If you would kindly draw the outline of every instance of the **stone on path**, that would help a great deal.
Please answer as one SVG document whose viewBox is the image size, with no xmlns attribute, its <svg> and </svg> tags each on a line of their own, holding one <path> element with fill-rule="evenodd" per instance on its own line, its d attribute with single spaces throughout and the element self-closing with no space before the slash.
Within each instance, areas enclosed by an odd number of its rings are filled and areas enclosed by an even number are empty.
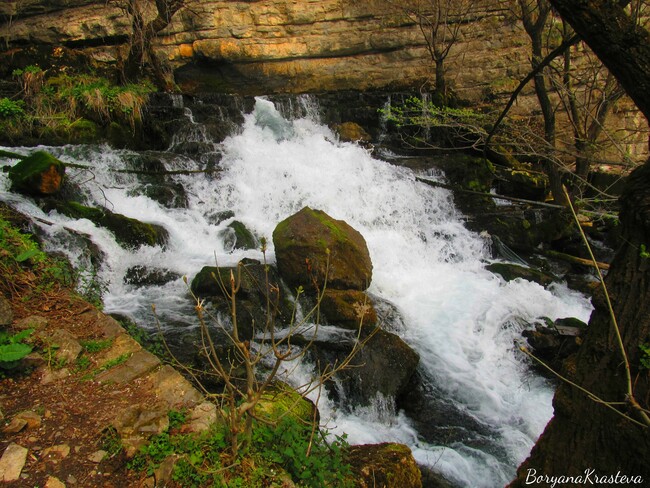
<svg viewBox="0 0 650 488">
<path fill-rule="evenodd" d="M 10 482 L 18 480 L 24 466 L 28 452 L 29 450 L 15 443 L 11 443 L 6 449 L 0 459 L 0 481 Z"/>
</svg>

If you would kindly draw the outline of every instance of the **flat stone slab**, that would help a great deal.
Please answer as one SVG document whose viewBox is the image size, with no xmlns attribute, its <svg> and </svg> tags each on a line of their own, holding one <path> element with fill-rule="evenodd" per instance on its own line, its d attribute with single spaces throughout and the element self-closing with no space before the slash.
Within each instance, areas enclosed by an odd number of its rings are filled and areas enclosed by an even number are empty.
<svg viewBox="0 0 650 488">
<path fill-rule="evenodd" d="M 141 350 L 134 353 L 127 361 L 108 370 L 98 375 L 95 380 L 104 383 L 112 383 L 123 384 L 128 383 L 138 378 L 142 377 L 160 365 L 160 360 L 152 354 L 144 350 Z"/>
<path fill-rule="evenodd" d="M 97 358 L 98 363 L 102 364 L 115 359 L 125 354 L 130 354 L 141 350 L 142 348 L 139 343 L 126 333 L 121 333 L 112 338 L 112 346 L 98 355 Z"/>
<path fill-rule="evenodd" d="M 18 480 L 24 466 L 28 452 L 28 449 L 21 446 L 15 443 L 11 443 L 4 452 L 2 458 L 0 458 L 0 481 L 10 482 Z"/>
<path fill-rule="evenodd" d="M 152 387 L 156 396 L 165 402 L 168 406 L 190 406 L 199 403 L 203 398 L 202 394 L 186 379 L 177 371 L 169 365 L 165 365 L 151 375 Z"/>
</svg>

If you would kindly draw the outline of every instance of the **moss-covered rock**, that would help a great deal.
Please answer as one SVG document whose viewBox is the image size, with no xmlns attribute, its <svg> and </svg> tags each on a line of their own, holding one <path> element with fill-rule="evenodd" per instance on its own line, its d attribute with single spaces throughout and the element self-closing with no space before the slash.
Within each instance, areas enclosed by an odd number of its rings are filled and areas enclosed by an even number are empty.
<svg viewBox="0 0 650 488">
<path fill-rule="evenodd" d="M 65 165 L 59 160 L 52 155 L 44 151 L 38 151 L 26 157 L 9 169 L 9 177 L 12 183 L 11 190 L 30 195 L 42 196 L 43 195 L 53 195 L 59 191 L 63 182 L 65 171 Z"/>
<path fill-rule="evenodd" d="M 369 298 L 365 292 L 354 290 L 341 290 L 327 289 L 324 293 L 320 305 L 320 310 L 329 323 L 346 328 L 357 329 L 361 323 L 366 327 L 374 327 L 377 323 L 377 314 Z"/>
<path fill-rule="evenodd" d="M 165 228 L 157 224 L 147 223 L 116 213 L 104 208 L 88 207 L 75 202 L 50 201 L 46 205 L 47 210 L 55 210 L 72 218 L 80 219 L 85 218 L 100 226 L 105 228 L 113 233 L 117 242 L 126 248 L 133 249 L 144 245 L 151 246 L 165 246 L 169 236 Z"/>
<path fill-rule="evenodd" d="M 376 487 L 389 488 L 422 488 L 421 472 L 409 448 L 403 444 L 391 443 L 369 445 L 359 445 L 350 447 L 348 458 L 356 478 L 356 486 L 363 488 L 372 488 Z"/>
<path fill-rule="evenodd" d="M 235 220 L 228 225 L 227 228 L 228 234 L 223 237 L 228 240 L 233 249 L 256 249 L 259 243 L 257 239 L 254 235 L 242 222 Z"/>
<path fill-rule="evenodd" d="M 533 200 L 543 201 L 549 192 L 549 183 L 548 176 L 544 173 L 524 168 L 519 169 L 505 168 L 497 170 L 498 178 L 496 187 L 498 193 L 502 195 Z"/>
<path fill-rule="evenodd" d="M 259 403 L 255 406 L 255 413 L 256 417 L 266 419 L 272 421 L 276 421 L 284 416 L 289 415 L 299 421 L 309 423 L 313 422 L 315 417 L 318 421 L 318 415 L 315 404 L 304 397 L 291 387 L 285 383 L 276 381 L 267 388 L 263 393 Z"/>
<path fill-rule="evenodd" d="M 333 128 L 338 134 L 341 141 L 346 142 L 356 142 L 367 143 L 371 141 L 371 137 L 365 129 L 355 122 L 345 122 L 335 125 Z"/>
<path fill-rule="evenodd" d="M 314 281 L 321 288 L 327 277 L 328 288 L 365 290 L 370 284 L 372 277 L 372 264 L 365 240 L 361 234 L 344 221 L 334 219 L 322 211 L 306 207 L 278 224 L 273 233 L 278 269 L 282 277 L 292 286 L 302 286 L 306 289 L 314 289 Z"/>
</svg>

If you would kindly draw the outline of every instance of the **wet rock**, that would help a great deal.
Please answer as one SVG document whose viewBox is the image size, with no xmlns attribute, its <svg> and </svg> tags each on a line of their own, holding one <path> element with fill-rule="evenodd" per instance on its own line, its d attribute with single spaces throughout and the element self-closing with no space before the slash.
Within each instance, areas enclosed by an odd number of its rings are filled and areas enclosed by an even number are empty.
<svg viewBox="0 0 650 488">
<path fill-rule="evenodd" d="M 401 395 L 407 387 L 409 380 L 416 370 L 420 356 L 397 335 L 378 328 L 353 357 L 348 368 L 344 369 L 337 374 L 339 388 L 343 390 L 343 397 L 349 406 L 356 405 L 366 406 L 371 404 L 379 394 L 391 400 Z M 309 352 L 318 364 L 323 368 L 327 365 L 341 364 L 351 351 L 354 346 L 354 339 L 338 340 L 334 342 L 316 341 Z M 338 393 L 331 383 L 327 383 L 330 393 L 334 395 Z"/>
<path fill-rule="evenodd" d="M 158 224 L 142 222 L 136 219 L 115 213 L 105 208 L 88 207 L 75 202 L 64 202 L 53 200 L 44 203 L 44 209 L 48 211 L 55 210 L 69 217 L 79 219 L 87 219 L 99 226 L 107 229 L 113 233 L 117 242 L 128 249 L 135 249 L 144 245 L 165 247 L 169 237 L 168 231 Z"/>
<path fill-rule="evenodd" d="M 5 450 L 0 460 L 0 481 L 9 482 L 18 480 L 25 464 L 28 451 L 29 450 L 15 443 L 11 443 Z"/>
<path fill-rule="evenodd" d="M 524 330 L 521 335 L 525 338 L 533 354 L 556 372 L 562 372 L 564 368 L 564 362 L 577 351 L 582 342 L 582 337 L 588 326 L 577 318 L 561 318 L 554 321 L 544 317 L 540 323 L 536 324 L 534 330 Z M 546 375 L 551 374 L 544 368 L 539 365 L 539 370 Z"/>
<path fill-rule="evenodd" d="M 354 122 L 344 122 L 340 124 L 336 124 L 333 128 L 337 133 L 341 141 L 346 142 L 358 142 L 367 143 L 371 141 L 371 136 L 358 124 Z"/>
<path fill-rule="evenodd" d="M 346 328 L 357 329 L 361 323 L 364 327 L 374 327 L 377 323 L 377 314 L 367 294 L 364 292 L 356 290 L 339 290 L 327 289 L 324 293 L 320 306 L 320 310 L 328 322 Z"/>
<path fill-rule="evenodd" d="M 387 488 L 422 488 L 421 472 L 409 448 L 403 444 L 391 443 L 350 446 L 348 459 L 356 476 L 356 481 L 361 488 L 372 488 L 380 486 Z"/>
<path fill-rule="evenodd" d="M 65 167 L 62 162 L 47 152 L 42 151 L 38 151 L 23 159 L 9 170 L 9 177 L 12 183 L 11 188 L 12 191 L 38 196 L 55 194 L 59 191 L 63 182 L 65 171 Z"/>
<path fill-rule="evenodd" d="M 150 183 L 139 189 L 138 191 L 167 208 L 187 208 L 188 204 L 188 198 L 184 187 L 181 183 L 173 182 L 165 182 L 163 183 Z"/>
<path fill-rule="evenodd" d="M 543 286 L 549 286 L 555 279 L 550 275 L 541 271 L 532 268 L 526 267 L 511 263 L 499 262 L 489 264 L 484 268 L 491 272 L 499 275 L 507 282 L 517 279 L 522 279 L 537 283 Z"/>
<path fill-rule="evenodd" d="M 255 409 L 255 415 L 274 422 L 288 415 L 303 423 L 308 424 L 313 422 L 314 418 L 318 419 L 318 413 L 315 405 L 310 400 L 305 398 L 290 386 L 280 381 L 276 381 L 265 390 L 260 400 Z"/>
<path fill-rule="evenodd" d="M 543 173 L 525 169 L 521 168 L 499 168 L 497 171 L 498 178 L 495 186 L 498 194 L 508 196 L 543 202 L 549 191 L 549 187 L 548 176 Z"/>
<path fill-rule="evenodd" d="M 259 245 L 257 238 L 249 231 L 243 223 L 236 220 L 229 224 L 222 234 L 222 237 L 224 241 L 224 247 L 227 249 L 242 249 L 246 250 L 251 249 L 256 249 Z"/>
<path fill-rule="evenodd" d="M 125 283 L 139 286 L 158 285 L 162 285 L 180 278 L 179 274 L 165 269 L 151 268 L 141 265 L 137 265 L 127 269 L 123 280 Z"/>
<path fill-rule="evenodd" d="M 238 326 L 241 339 L 251 339 L 255 330 L 262 330 L 269 320 L 279 323 L 286 324 L 291 320 L 293 308 L 289 292 L 282 283 L 280 277 L 274 267 L 264 265 L 258 261 L 245 259 L 236 267 L 220 267 L 206 266 L 195 276 L 190 285 L 193 293 L 197 296 L 211 300 L 215 307 L 226 316 L 230 315 L 230 300 L 225 297 L 223 286 L 230 292 L 230 281 L 232 275 L 239 288 L 236 295 Z M 267 300 L 272 308 L 267 311 Z"/>
<path fill-rule="evenodd" d="M 334 219 L 324 212 L 306 207 L 278 224 L 273 233 L 278 269 L 284 280 L 292 286 L 302 286 L 306 289 L 314 289 L 314 281 L 321 288 L 327 276 L 328 287 L 336 289 L 346 289 L 365 290 L 370 284 L 372 277 L 372 265 L 366 242 L 361 234 L 344 221 Z"/>
</svg>

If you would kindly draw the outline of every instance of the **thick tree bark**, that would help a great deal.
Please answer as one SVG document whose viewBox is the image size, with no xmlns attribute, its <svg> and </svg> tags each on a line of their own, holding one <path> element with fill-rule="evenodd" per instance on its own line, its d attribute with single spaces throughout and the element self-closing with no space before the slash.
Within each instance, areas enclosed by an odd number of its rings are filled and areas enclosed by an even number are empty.
<svg viewBox="0 0 650 488">
<path fill-rule="evenodd" d="M 647 459 L 650 448 L 650 429 L 626 419 L 567 384 L 561 384 L 554 399 L 555 414 L 527 460 L 520 467 L 512 487 L 530 486 L 535 476 L 584 476 L 593 468 L 592 476 L 614 476 L 618 473 L 642 477 L 643 482 L 634 486 L 646 486 L 650 481 L 650 464 Z M 641 353 L 639 346 L 650 342 L 650 260 L 641 250 L 643 246 L 650 245 L 650 161 L 629 176 L 621 201 L 620 219 L 623 242 L 612 264 L 606 281 L 629 361 L 635 397 L 645 409 L 650 403 L 650 372 L 640 365 Z M 552 4 L 582 37 L 619 81 L 646 116 L 650 116 L 650 36 L 627 17 L 620 4 L 612 0 L 551 0 Z M 628 400 L 623 357 L 617 344 L 611 318 L 602 293 L 594 297 L 595 308 L 584 343 L 574 361 L 567 365 L 567 374 L 571 380 L 608 402 L 622 402 L 614 407 L 634 419 L 641 420 Z M 533 486 L 550 486 L 553 482 L 547 477 Z M 565 483 L 561 486 L 584 486 L 591 483 L 583 482 Z M 633 486 L 611 480 L 610 485 Z"/>
</svg>

